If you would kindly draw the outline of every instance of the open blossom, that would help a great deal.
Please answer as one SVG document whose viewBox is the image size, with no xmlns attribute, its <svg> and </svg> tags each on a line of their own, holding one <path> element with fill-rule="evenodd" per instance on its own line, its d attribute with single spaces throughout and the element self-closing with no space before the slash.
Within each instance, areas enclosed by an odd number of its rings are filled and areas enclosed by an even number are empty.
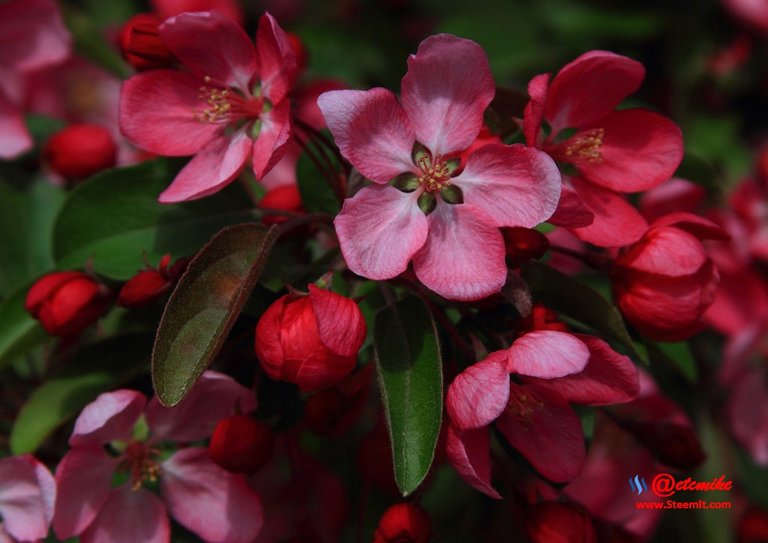
<svg viewBox="0 0 768 543">
<path fill-rule="evenodd" d="M 388 279 L 403 273 L 412 260 L 415 274 L 424 285 L 442 296 L 458 300 L 477 300 L 499 291 L 506 280 L 504 241 L 499 228 L 507 226 L 533 227 L 551 217 L 560 196 L 560 175 L 553 161 L 543 153 L 522 145 L 486 144 L 471 154 L 461 168 L 460 154 L 472 145 L 482 128 L 483 113 L 496 91 L 484 51 L 475 42 L 445 34 L 428 37 L 409 59 L 399 102 L 391 91 L 384 89 L 328 91 L 317 102 L 342 153 L 372 184 L 346 200 L 334 223 L 346 263 L 353 272 L 371 279 Z"/>
<path fill-rule="evenodd" d="M 44 539 L 48 535 L 56 496 L 56 485 L 53 477 L 46 467 L 30 455 L 0 458 L 0 532 L 0 542 L 25 541 L 35 541 Z"/>
<path fill-rule="evenodd" d="M 139 147 L 156 154 L 166 156 L 195 155 L 160 196 L 159 201 L 166 203 L 197 199 L 215 193 L 234 180 L 249 161 L 257 178 L 263 177 L 283 155 L 291 130 L 289 101 L 287 96 L 296 73 L 295 55 L 283 31 L 268 13 L 260 18 L 255 47 L 243 29 L 231 20 L 215 12 L 182 13 L 169 19 L 158 30 L 159 37 L 188 71 L 180 71 L 165 69 L 153 70 L 135 75 L 124 84 L 121 95 L 120 122 L 124 134 Z"/>
<path fill-rule="evenodd" d="M 205 447 L 184 447 L 164 459 L 164 446 L 169 443 L 192 443 L 210 436 L 218 420 L 231 415 L 238 408 L 245 412 L 252 411 L 256 404 L 253 394 L 227 376 L 210 371 L 203 374 L 183 402 L 174 408 L 166 408 L 155 398 L 149 401 L 141 392 L 124 389 L 102 394 L 81 412 L 69 441 L 71 450 L 65 454 L 56 471 L 58 494 L 53 520 L 53 528 L 59 540 L 79 536 L 83 543 L 102 541 L 133 543 L 137 542 L 166 543 L 170 541 L 169 513 L 181 524 L 207 542 L 246 543 L 254 540 L 263 525 L 261 500 L 240 475 L 227 472 L 212 462 Z M 126 482 L 113 488 L 112 483 L 114 474 L 123 475 Z M 160 497 L 145 487 L 159 482 Z"/>
</svg>

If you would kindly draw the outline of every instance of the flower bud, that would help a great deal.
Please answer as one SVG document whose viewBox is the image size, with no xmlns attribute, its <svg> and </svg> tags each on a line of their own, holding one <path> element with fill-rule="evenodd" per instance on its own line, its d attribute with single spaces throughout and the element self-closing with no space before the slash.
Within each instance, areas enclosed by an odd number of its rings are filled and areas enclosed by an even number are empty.
<svg viewBox="0 0 768 543">
<path fill-rule="evenodd" d="M 596 539 L 595 529 L 588 514 L 572 506 L 554 502 L 546 502 L 533 507 L 526 517 L 526 529 L 530 538 L 533 543 L 594 543 Z"/>
<path fill-rule="evenodd" d="M 129 19 L 121 29 L 119 37 L 119 43 L 122 55 L 127 62 L 137 70 L 141 71 L 172 66 L 178 62 L 176 57 L 160 38 L 158 28 L 163 21 L 161 17 L 153 13 L 140 13 Z"/>
<path fill-rule="evenodd" d="M 237 415 L 218 422 L 211 438 L 208 450 L 210 459 L 224 469 L 231 472 L 253 474 L 266 464 L 272 454 L 274 447 L 274 435 L 270 426 L 245 415 Z"/>
<path fill-rule="evenodd" d="M 301 199 L 300 193 L 296 185 L 280 185 L 268 191 L 259 203 L 259 207 L 266 210 L 273 210 L 289 212 L 299 214 L 304 212 Z M 262 217 L 262 223 L 268 226 L 285 222 L 290 217 L 282 215 L 266 215 Z"/>
<path fill-rule="evenodd" d="M 374 543 L 425 543 L 429 540 L 431 524 L 429 516 L 419 506 L 409 503 L 400 503 L 389 507 L 382 515 L 374 535 Z"/>
<path fill-rule="evenodd" d="M 117 305 L 128 308 L 135 308 L 143 306 L 163 296 L 176 282 L 185 269 L 188 263 L 188 259 L 179 259 L 174 265 L 169 267 L 171 255 L 165 255 L 161 260 L 158 269 L 150 268 L 140 271 L 127 282 L 123 286 L 118 296 Z"/>
<path fill-rule="evenodd" d="M 309 429 L 318 435 L 331 436 L 337 436 L 342 434 L 352 426 L 358 418 L 364 406 L 368 394 L 373 364 L 367 364 L 346 378 L 335 387 L 318 391 L 307 399 L 304 412 L 304 421 Z"/>
<path fill-rule="evenodd" d="M 545 254 L 549 247 L 549 241 L 547 237 L 538 230 L 521 227 L 512 227 L 502 229 L 505 245 L 505 250 L 507 255 L 512 261 L 516 265 L 532 259 L 539 259 Z"/>
<path fill-rule="evenodd" d="M 35 318 L 39 320 L 41 325 L 49 335 L 65 337 L 75 336 L 92 324 L 108 309 L 109 297 L 105 288 L 83 272 L 70 271 L 68 272 L 54 272 L 39 279 L 28 292 L 25 303 L 25 309 Z"/>
<path fill-rule="evenodd" d="M 309 284 L 309 294 L 293 293 L 283 296 L 269 307 L 260 320 L 256 328 L 255 348 L 263 369 L 270 378 L 297 384 L 301 390 L 306 392 L 330 387 L 338 383 L 355 368 L 358 352 L 366 338 L 366 325 L 362 314 L 356 303 L 342 296 Z"/>
<path fill-rule="evenodd" d="M 117 156 L 117 147 L 111 134 L 106 128 L 93 124 L 73 124 L 59 131 L 48 140 L 43 150 L 43 159 L 54 173 L 71 182 L 82 180 L 98 172 L 112 167 L 116 164 Z"/>
</svg>

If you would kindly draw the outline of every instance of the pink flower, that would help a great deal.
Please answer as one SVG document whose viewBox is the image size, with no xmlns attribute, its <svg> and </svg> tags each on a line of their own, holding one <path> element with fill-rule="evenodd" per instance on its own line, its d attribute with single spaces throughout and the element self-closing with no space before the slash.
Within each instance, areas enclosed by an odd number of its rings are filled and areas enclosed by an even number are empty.
<svg viewBox="0 0 768 543">
<path fill-rule="evenodd" d="M 196 199 L 215 193 L 234 180 L 250 160 L 257 178 L 263 177 L 283 155 L 291 132 L 290 105 L 287 96 L 296 72 L 295 56 L 283 31 L 268 13 L 260 19 L 256 48 L 243 29 L 231 20 L 215 12 L 182 13 L 169 19 L 159 29 L 159 36 L 188 71 L 153 70 L 135 75 L 125 82 L 121 93 L 120 122 L 123 133 L 138 146 L 157 155 L 172 156 L 195 155 L 160 196 L 159 201 L 169 203 Z"/>
<path fill-rule="evenodd" d="M 236 405 L 245 412 L 255 409 L 255 399 L 252 393 L 226 376 L 206 371 L 179 407 L 164 408 L 155 397 L 149 401 L 139 392 L 125 389 L 102 394 L 84 409 L 77 420 L 69 443 L 72 448 L 62 459 L 56 471 L 58 495 L 53 521 L 54 532 L 62 540 L 78 535 L 83 543 L 98 541 L 166 543 L 170 541 L 169 513 L 181 524 L 207 542 L 252 542 L 258 534 L 263 523 L 261 500 L 240 475 L 227 472 L 211 461 L 205 447 L 188 447 L 179 449 L 164 460 L 165 443 L 192 443 L 210 436 L 218 420 L 232 415 Z M 127 482 L 112 488 L 113 476 L 116 472 L 127 478 Z M 159 481 L 160 497 L 144 486 Z"/>
<path fill-rule="evenodd" d="M 409 60 L 399 103 L 393 93 L 380 87 L 365 91 L 347 90 L 325 92 L 317 102 L 343 155 L 366 177 L 375 183 L 346 200 L 334 223 L 346 262 L 353 272 L 371 279 L 389 279 L 405 271 L 411 259 L 418 279 L 434 292 L 451 299 L 475 300 L 499 291 L 505 282 L 504 242 L 499 227 L 510 226 L 532 227 L 551 217 L 560 195 L 560 175 L 551 159 L 539 151 L 520 145 L 487 144 L 470 155 L 462 171 L 458 156 L 473 143 L 482 129 L 483 112 L 496 91 L 484 51 L 472 41 L 445 34 L 426 38 Z"/>
<path fill-rule="evenodd" d="M 53 513 L 56 491 L 54 478 L 45 466 L 30 455 L 0 458 L 0 519 L 0 541 L 5 541 L 5 534 L 18 541 L 34 541 L 43 539 L 47 536 Z"/>
<path fill-rule="evenodd" d="M 523 129 L 527 143 L 545 151 L 558 161 L 570 164 L 579 172 L 579 176 L 572 179 L 572 187 L 595 217 L 591 225 L 573 229 L 580 238 L 594 244 L 609 247 L 626 245 L 640 239 L 647 226 L 645 220 L 619 193 L 647 190 L 669 179 L 681 161 L 684 152 L 680 129 L 667 118 L 648 110 L 637 108 L 613 111 L 620 102 L 639 87 L 645 74 L 643 66 L 637 61 L 605 51 L 589 51 L 563 67 L 550 83 L 548 74 L 538 75 L 529 82 L 528 91 L 531 99 L 525 110 Z M 541 127 L 545 121 L 551 130 L 545 134 Z M 564 131 L 573 129 L 576 133 L 569 135 Z"/>
</svg>

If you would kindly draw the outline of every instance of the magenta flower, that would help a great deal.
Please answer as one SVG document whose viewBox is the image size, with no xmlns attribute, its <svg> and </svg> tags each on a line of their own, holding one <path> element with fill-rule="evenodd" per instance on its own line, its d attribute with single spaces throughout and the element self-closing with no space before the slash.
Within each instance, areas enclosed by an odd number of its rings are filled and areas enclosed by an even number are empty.
<svg viewBox="0 0 768 543">
<path fill-rule="evenodd" d="M 506 279 L 503 239 L 498 227 L 509 226 L 533 227 L 551 217 L 560 196 L 560 175 L 553 161 L 542 152 L 520 145 L 488 144 L 470 154 L 462 170 L 458 156 L 473 144 L 482 127 L 483 113 L 496 92 L 485 52 L 475 42 L 444 34 L 426 38 L 409 60 L 399 103 L 393 93 L 384 89 L 328 91 L 317 102 L 343 155 L 365 176 L 375 183 L 346 200 L 334 223 L 346 262 L 353 272 L 371 279 L 389 279 L 405 271 L 411 259 L 417 276 L 429 289 L 445 297 L 462 301 L 482 298 L 500 290 Z"/>
<path fill-rule="evenodd" d="M 296 73 L 295 55 L 283 31 L 271 15 L 265 14 L 260 20 L 255 47 L 243 29 L 231 20 L 215 12 L 182 13 L 167 20 L 159 29 L 160 37 L 188 71 L 153 70 L 135 75 L 124 84 L 121 95 L 120 122 L 123 133 L 138 146 L 158 155 L 169 156 L 195 155 L 158 199 L 165 203 L 193 200 L 215 193 L 234 180 L 251 159 L 256 178 L 262 178 L 283 155 L 291 130 L 288 94 Z"/>
<path fill-rule="evenodd" d="M 44 539 L 48 534 L 53 512 L 56 495 L 56 485 L 53 477 L 46 467 L 29 454 L 0 459 L 0 530 L 0 542 L 13 541 L 35 541 Z"/>
<path fill-rule="evenodd" d="M 233 414 L 236 405 L 245 412 L 255 409 L 255 399 L 252 393 L 227 376 L 209 371 L 203 375 L 183 402 L 175 408 L 164 408 L 155 397 L 149 401 L 140 392 L 124 389 L 102 394 L 84 409 L 77 420 L 69 443 L 72 449 L 65 454 L 56 471 L 58 494 L 53 520 L 54 530 L 59 540 L 79 536 L 82 543 L 99 541 L 165 543 L 170 541 L 169 513 L 181 524 L 207 542 L 249 543 L 255 539 L 263 524 L 262 501 L 241 475 L 228 472 L 217 466 L 209 457 L 205 447 L 185 447 L 168 456 L 163 443 L 189 443 L 205 439 L 211 435 L 217 421 Z M 145 486 L 159 484 L 160 497 Z M 121 479 L 125 482 L 113 488 L 112 481 Z"/>
</svg>

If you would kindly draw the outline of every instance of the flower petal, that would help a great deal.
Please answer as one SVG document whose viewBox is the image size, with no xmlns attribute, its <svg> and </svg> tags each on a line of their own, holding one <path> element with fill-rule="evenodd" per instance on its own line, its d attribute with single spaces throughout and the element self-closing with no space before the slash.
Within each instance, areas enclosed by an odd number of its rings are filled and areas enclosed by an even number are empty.
<svg viewBox="0 0 768 543">
<path fill-rule="evenodd" d="M 98 516 L 82 535 L 80 539 L 81 543 L 99 543 L 103 542 L 118 543 L 168 543 L 170 539 L 170 523 L 163 503 L 157 495 L 146 489 L 132 490 L 129 485 L 124 485 L 111 491 L 108 498 Z"/>
<path fill-rule="evenodd" d="M 466 430 L 480 428 L 487 426 L 500 415 L 505 408 L 509 397 L 509 374 L 506 369 L 507 351 L 498 351 L 491 354 L 482 361 L 468 367 L 456 377 L 449 387 L 446 397 L 446 409 L 453 426 L 460 430 Z"/>
<path fill-rule="evenodd" d="M 309 284 L 310 300 L 316 318 L 320 340 L 331 351 L 342 356 L 356 356 L 365 339 L 367 332 L 365 320 L 358 306 L 353 300 L 324 289 L 317 287 L 313 284 Z"/>
<path fill-rule="evenodd" d="M 651 111 L 640 109 L 629 109 L 614 112 L 595 124 L 605 131 L 599 151 L 601 160 L 595 161 L 584 160 L 574 163 L 584 177 L 593 182 L 620 192 L 635 192 L 648 190 L 670 179 L 681 162 L 683 155 L 683 145 L 682 134 L 679 127 L 667 118 Z"/>
<path fill-rule="evenodd" d="M 537 146 L 538 137 L 540 132 L 543 117 L 547 91 L 550 77 L 550 74 L 539 74 L 531 79 L 527 88 L 530 99 L 524 110 L 523 129 L 526 144 L 533 147 Z"/>
<path fill-rule="evenodd" d="M 196 118 L 196 114 L 208 106 L 200 97 L 200 88 L 203 83 L 201 79 L 190 74 L 173 70 L 152 70 L 135 75 L 123 83 L 120 98 L 120 127 L 124 135 L 136 145 L 150 152 L 165 156 L 182 156 L 195 154 L 218 134 L 223 131 L 223 125 L 216 123 L 204 122 Z"/>
<path fill-rule="evenodd" d="M 64 455 L 56 470 L 57 497 L 53 517 L 53 529 L 59 539 L 64 540 L 82 533 L 96 518 L 109 496 L 113 472 L 116 468 L 119 460 L 108 455 L 99 444 L 92 444 L 72 449 Z"/>
<path fill-rule="evenodd" d="M 228 87 L 236 87 L 244 91 L 250 91 L 251 78 L 258 73 L 258 61 L 255 48 L 245 31 L 237 23 L 215 11 L 203 12 L 182 13 L 165 21 L 159 28 L 160 37 L 182 63 L 201 79 L 208 77 L 215 83 Z"/>
<path fill-rule="evenodd" d="M 544 116 L 552 128 L 553 136 L 566 127 L 578 128 L 590 125 L 608 115 L 624 98 L 638 89 L 645 75 L 645 70 L 642 64 L 632 59 L 609 52 L 596 50 L 583 54 L 561 69 L 549 86 Z"/>
<path fill-rule="evenodd" d="M 55 483 L 48 469 L 30 455 L 0 458 L 0 515 L 4 522 L 4 528 L 15 540 L 28 541 L 42 539 L 47 536 L 51 519 L 51 511 L 55 494 Z"/>
<path fill-rule="evenodd" d="M 143 411 L 147 401 L 145 396 L 139 392 L 126 389 L 111 392 L 102 393 L 92 402 L 86 406 L 77 418 L 73 432 L 68 443 L 73 447 L 91 443 L 103 444 L 116 440 L 124 440 L 130 437 L 134 425 Z"/>
<path fill-rule="evenodd" d="M 593 215 L 593 220 L 589 225 L 571 228 L 571 232 L 584 241 L 603 247 L 622 247 L 638 241 L 647 230 L 648 226 L 647 222 L 637 210 L 619 194 L 613 191 L 577 178 L 571 178 L 570 182 L 583 203 Z"/>
<path fill-rule="evenodd" d="M 586 452 L 580 419 L 566 401 L 556 393 L 532 384 L 520 385 L 510 383 L 510 398 L 508 406 L 496 423 L 510 445 L 523 455 L 528 462 L 542 475 L 551 481 L 558 483 L 566 482 L 576 477 L 583 467 Z"/>
<path fill-rule="evenodd" d="M 635 271 L 670 277 L 683 277 L 696 274 L 709 259 L 700 241 L 691 234 L 675 227 L 663 226 L 650 229 L 639 243 L 632 246 L 629 251 L 619 256 L 616 260 L 617 265 Z"/>
<path fill-rule="evenodd" d="M 12 159 L 33 148 L 33 142 L 25 123 L 21 111 L 12 105 L 6 98 L 3 92 L 0 91 L 0 159 L 7 160 Z"/>
<path fill-rule="evenodd" d="M 334 221 L 342 252 L 350 270 L 369 279 L 386 279 L 394 277 L 406 270 L 408 263 L 416 252 L 420 250 L 427 239 L 428 225 L 427 219 L 417 205 L 418 191 L 413 193 L 404 193 L 392 187 L 371 186 L 362 189 L 352 198 L 345 200 L 341 211 Z"/>
<path fill-rule="evenodd" d="M 548 220 L 551 224 L 568 228 L 575 228 L 589 226 L 594 222 L 595 218 L 594 214 L 579 195 L 575 191 L 564 185 L 561 191 L 561 196 L 556 211 Z"/>
<path fill-rule="evenodd" d="M 523 375 L 550 379 L 576 373 L 582 371 L 587 364 L 590 356 L 588 347 L 572 334 L 564 332 L 548 330 L 540 330 L 527 333 L 517 339 L 507 351 L 507 371 Z"/>
<path fill-rule="evenodd" d="M 700 240 L 711 239 L 722 241 L 729 241 L 731 237 L 728 232 L 715 223 L 709 220 L 692 213 L 678 211 L 667 214 L 657 219 L 652 223 L 651 227 L 670 226 L 680 229 L 691 234 Z"/>
<path fill-rule="evenodd" d="M 288 99 L 278 103 L 268 112 L 262 114 L 260 118 L 261 126 L 258 136 L 254 142 L 252 151 L 253 159 L 253 171 L 257 179 L 262 179 L 283 157 L 288 149 L 288 145 L 291 133 L 290 110 L 290 104 Z"/>
<path fill-rule="evenodd" d="M 251 543 L 258 535 L 264 523 L 263 509 L 260 498 L 240 474 L 232 474 L 219 467 L 211 461 L 205 448 L 193 447 L 178 451 L 162 464 L 161 493 L 171 515 L 185 527 L 206 541 L 214 541 L 222 543 Z"/>
<path fill-rule="evenodd" d="M 429 235 L 422 249 L 413 258 L 415 272 L 420 281 L 431 290 L 448 299 L 467 301 L 480 299 L 500 291 L 506 280 L 505 250 L 502 233 L 493 225 L 493 220 L 478 208 L 465 204 L 452 205 L 439 202 L 434 211 L 427 217 L 429 224 Z"/>
<path fill-rule="evenodd" d="M 211 435 L 216 424 L 220 419 L 231 416 L 237 410 L 246 414 L 256 409 L 256 399 L 253 392 L 238 383 L 227 375 L 211 370 L 204 372 L 181 403 L 172 408 L 165 407 L 153 396 L 146 409 L 146 417 L 153 440 L 168 440 L 186 443 L 207 438 Z"/>
<path fill-rule="evenodd" d="M 10 70 L 29 72 L 64 61 L 71 53 L 71 37 L 63 21 L 56 2 L 51 0 L 23 0 L 0 3 L 0 66 L 12 68 Z"/>
<path fill-rule="evenodd" d="M 561 175 L 553 160 L 546 154 L 534 148 L 518 144 L 509 146 L 498 144 L 487 144 L 469 156 L 464 172 L 450 181 L 462 189 L 464 202 L 480 209 L 492 219 L 494 226 L 514 226 L 533 227 L 547 220 L 557 208 L 561 189 Z"/>
<path fill-rule="evenodd" d="M 490 437 L 487 429 L 482 429 L 463 431 L 454 428 L 449 424 L 446 433 L 446 453 L 448 460 L 464 481 L 477 490 L 495 499 L 501 499 L 499 493 L 492 487 L 491 478 L 490 445 Z"/>
<path fill-rule="evenodd" d="M 179 173 L 168 188 L 160 194 L 158 201 L 162 203 L 174 203 L 198 199 L 217 192 L 234 180 L 244 167 L 251 153 L 252 141 L 243 132 L 239 132 L 230 137 L 224 136 L 215 138 L 205 145 Z"/>
<path fill-rule="evenodd" d="M 402 81 L 401 102 L 415 132 L 417 140 L 424 145 L 434 154 L 448 154 L 461 151 L 470 146 L 482 127 L 484 111 L 495 95 L 495 86 L 486 55 L 482 48 L 473 41 L 446 34 L 438 34 L 422 41 L 416 54 L 408 58 L 408 70 Z"/>
<path fill-rule="evenodd" d="M 298 73 L 297 60 L 293 49 L 289 43 L 286 34 L 271 14 L 266 13 L 260 17 L 256 38 L 257 42 L 257 51 L 262 89 L 265 96 L 274 103 L 281 101 L 289 92 Z"/>
<path fill-rule="evenodd" d="M 346 158 L 366 177 L 378 183 L 385 183 L 402 173 L 416 170 L 411 158 L 415 137 L 409 123 L 407 116 L 391 91 L 381 88 L 374 88 L 366 91 L 352 90 L 341 90 L 325 92 L 318 98 L 317 103 L 334 138 L 342 154 Z"/>
</svg>

